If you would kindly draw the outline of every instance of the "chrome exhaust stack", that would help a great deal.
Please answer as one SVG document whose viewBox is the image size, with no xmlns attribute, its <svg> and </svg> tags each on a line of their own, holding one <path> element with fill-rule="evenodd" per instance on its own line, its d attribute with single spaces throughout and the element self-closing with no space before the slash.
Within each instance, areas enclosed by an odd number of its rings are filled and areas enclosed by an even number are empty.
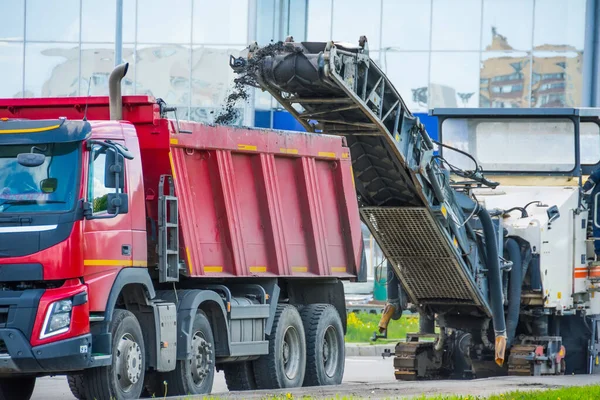
<svg viewBox="0 0 600 400">
<path fill-rule="evenodd" d="M 115 68 L 110 75 L 109 80 L 109 100 L 110 120 L 121 120 L 123 116 L 122 105 L 121 82 L 128 70 L 128 63 L 124 63 L 115 67 Z"/>
</svg>

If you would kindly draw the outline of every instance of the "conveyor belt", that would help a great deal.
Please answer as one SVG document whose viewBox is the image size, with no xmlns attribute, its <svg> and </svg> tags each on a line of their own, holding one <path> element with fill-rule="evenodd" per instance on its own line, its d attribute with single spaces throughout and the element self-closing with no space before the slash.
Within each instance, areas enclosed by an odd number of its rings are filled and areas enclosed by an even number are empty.
<svg viewBox="0 0 600 400">
<path fill-rule="evenodd" d="M 455 198 L 455 192 L 450 188 L 448 177 L 433 157 L 433 145 L 422 124 L 412 115 L 391 83 L 369 56 L 365 39 L 357 46 L 336 43 L 288 42 L 272 51 L 251 47 L 248 59 L 235 60 L 232 67 L 242 74 L 247 66 L 258 86 L 272 94 L 309 132 L 344 135 L 350 148 L 357 191 L 362 217 L 395 269 L 412 302 L 426 307 L 433 312 L 458 312 L 466 310 L 483 315 L 491 315 L 487 300 L 483 297 L 474 277 L 479 266 L 473 241 L 469 240 L 464 225 L 465 217 Z"/>
</svg>

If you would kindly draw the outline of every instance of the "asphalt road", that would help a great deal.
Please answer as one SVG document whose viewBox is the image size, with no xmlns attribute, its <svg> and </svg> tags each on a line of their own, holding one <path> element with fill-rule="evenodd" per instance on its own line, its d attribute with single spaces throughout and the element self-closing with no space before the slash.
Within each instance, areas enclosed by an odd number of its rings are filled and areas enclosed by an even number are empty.
<svg viewBox="0 0 600 400">
<path fill-rule="evenodd" d="M 305 395 L 313 395 L 317 397 L 333 397 L 337 394 L 343 394 L 374 399 L 381 398 L 398 398 L 416 396 L 423 394 L 431 395 L 438 394 L 487 395 L 515 390 L 534 390 L 566 386 L 578 386 L 599 383 L 598 376 L 581 375 L 577 376 L 543 377 L 538 378 L 530 377 L 507 377 L 460 381 L 396 382 L 393 376 L 392 358 L 383 359 L 379 357 L 349 357 L 346 361 L 346 367 L 343 384 L 339 386 L 320 388 L 301 388 L 288 391 L 298 397 Z M 71 394 L 64 377 L 50 377 L 39 379 L 32 399 L 39 400 L 70 400 L 74 398 Z M 267 391 L 228 393 L 222 372 L 215 376 L 213 395 L 225 398 L 244 399 L 261 399 L 274 394 L 274 391 Z"/>
</svg>

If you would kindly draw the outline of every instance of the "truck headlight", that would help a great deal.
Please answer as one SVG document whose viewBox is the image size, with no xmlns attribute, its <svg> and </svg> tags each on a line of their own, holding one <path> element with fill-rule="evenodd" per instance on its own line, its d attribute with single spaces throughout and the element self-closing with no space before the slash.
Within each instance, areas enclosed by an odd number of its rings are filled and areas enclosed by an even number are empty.
<svg viewBox="0 0 600 400">
<path fill-rule="evenodd" d="M 42 339 L 59 334 L 63 333 L 68 331 L 71 323 L 72 300 L 70 299 L 57 301 L 51 304 L 47 312 L 41 332 L 40 339 Z"/>
</svg>

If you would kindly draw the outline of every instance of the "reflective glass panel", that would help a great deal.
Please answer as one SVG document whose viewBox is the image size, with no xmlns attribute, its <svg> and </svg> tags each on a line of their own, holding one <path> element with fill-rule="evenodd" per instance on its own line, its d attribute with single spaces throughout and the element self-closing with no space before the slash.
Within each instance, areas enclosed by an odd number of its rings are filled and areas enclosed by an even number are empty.
<svg viewBox="0 0 600 400">
<path fill-rule="evenodd" d="M 334 0 L 333 17 L 333 35 L 332 39 L 336 41 L 350 43 L 358 46 L 359 38 L 364 35 L 367 37 L 369 48 L 376 50 L 380 47 L 380 29 L 381 7 L 380 1 L 346 0 Z"/>
<path fill-rule="evenodd" d="M 83 44 L 81 52 L 81 95 L 87 95 L 89 86 L 89 93 L 92 95 L 108 95 L 108 79 L 110 74 L 114 68 L 114 44 L 106 43 L 108 44 Z M 135 73 L 134 52 L 133 46 L 124 45 L 122 53 L 125 62 L 129 62 L 129 67 L 126 75 L 122 81 L 122 94 L 134 94 Z"/>
<path fill-rule="evenodd" d="M 585 22 L 586 0 L 536 0 L 535 6 L 534 35 L 533 40 L 535 49 L 547 51 L 558 51 L 583 50 L 585 31 Z"/>
<path fill-rule="evenodd" d="M 583 79 L 581 67 L 583 60 L 582 52 L 557 53 L 549 52 L 534 52 L 533 57 L 533 69 L 531 103 L 531 107 L 562 107 L 577 106 L 581 105 Z"/>
<path fill-rule="evenodd" d="M 213 123 L 215 118 L 219 113 L 221 111 L 221 107 L 190 107 L 190 120 L 199 122 L 208 123 Z M 227 124 L 230 125 L 234 125 L 239 126 L 243 124 L 244 118 L 244 107 L 235 107 L 236 113 L 234 119 Z"/>
<path fill-rule="evenodd" d="M 169 104 L 188 104 L 189 100 L 190 68 L 190 47 L 179 45 L 144 45 L 137 47 L 136 56 L 136 93 L 151 95 L 164 100 Z"/>
<path fill-rule="evenodd" d="M 73 44 L 57 43 L 27 43 L 25 53 L 25 97 L 35 97 L 74 96 L 79 95 L 79 55 L 80 51 L 79 46 Z"/>
<path fill-rule="evenodd" d="M 257 42 L 262 45 L 269 43 L 272 40 L 274 40 L 276 34 L 274 30 L 275 6 L 275 0 L 262 0 L 257 3 Z"/>
<path fill-rule="evenodd" d="M 116 9 L 116 2 L 103 0 L 82 0 L 82 42 L 101 42 L 110 43 L 115 41 Z M 123 18 L 122 37 L 124 42 L 135 42 L 135 26 L 136 0 L 123 0 Z"/>
<path fill-rule="evenodd" d="M 4 18 L 0 26 L 0 40 L 23 40 L 24 26 L 24 0 L 10 0 L 2 3 L 2 13 L 11 17 L 9 18 Z"/>
<path fill-rule="evenodd" d="M 2 83 L 0 86 L 0 97 L 4 98 L 17 97 L 23 97 L 23 44 L 10 42 L 0 42 L 0 71 L 2 71 Z"/>
<path fill-rule="evenodd" d="M 530 57 L 528 53 L 509 52 L 483 52 L 482 57 L 480 76 L 480 88 L 479 107 L 514 108 L 529 107 L 531 66 Z"/>
<path fill-rule="evenodd" d="M 295 41 L 304 41 L 306 38 L 306 26 L 307 4 L 306 0 L 290 0 L 289 5 L 287 22 L 288 20 L 287 34 L 293 36 Z"/>
<path fill-rule="evenodd" d="M 221 0 L 217 1 L 209 0 L 194 0 L 193 9 L 193 42 L 196 44 L 247 44 L 248 14 L 248 0 Z"/>
<path fill-rule="evenodd" d="M 446 52 L 432 52 L 431 57 L 431 67 L 430 81 L 428 93 L 429 107 L 477 107 L 479 103 L 479 76 L 480 54 L 473 52 L 454 53 Z"/>
<path fill-rule="evenodd" d="M 432 50 L 480 50 L 481 7 L 481 0 L 433 0 L 432 7 Z"/>
<path fill-rule="evenodd" d="M 123 0 L 123 42 L 135 42 L 136 32 L 136 16 L 137 0 Z"/>
<path fill-rule="evenodd" d="M 567 172 L 573 170 L 575 163 L 575 128 L 573 122 L 567 119 L 521 119 L 517 120 L 501 119 L 485 119 L 477 118 L 467 119 L 453 118 L 444 120 L 442 127 L 442 135 L 444 143 L 457 148 L 468 153 L 474 157 L 485 171 L 540 171 Z M 444 149 L 443 156 L 448 162 L 460 168 L 467 169 L 473 169 L 473 162 L 465 156 L 455 151 Z M 532 149 L 536 149 L 534 158 L 532 156 Z"/>
<path fill-rule="evenodd" d="M 308 0 L 307 36 L 307 41 L 326 41 L 331 40 L 331 14 L 332 0 Z"/>
<path fill-rule="evenodd" d="M 52 41 L 75 42 L 79 42 L 80 24 L 80 0 L 62 0 L 59 7 L 55 2 L 46 0 L 27 0 L 26 15 L 27 20 L 26 29 L 26 39 L 32 41 Z"/>
<path fill-rule="evenodd" d="M 403 50 L 429 50 L 430 46 L 431 22 L 431 0 L 383 0 L 383 15 L 382 23 L 383 27 L 382 36 L 382 48 L 393 47 Z"/>
<path fill-rule="evenodd" d="M 385 67 L 386 74 L 400 94 L 412 112 L 427 111 L 428 97 L 429 52 L 410 52 L 406 53 L 394 52 L 381 52 L 382 63 Z"/>
<path fill-rule="evenodd" d="M 483 5 L 482 50 L 494 51 L 517 50 L 529 51 L 532 47 L 533 15 L 534 0 L 484 0 Z"/>
<path fill-rule="evenodd" d="M 116 14 L 116 1 L 96 0 L 82 0 L 82 22 L 81 33 L 83 42 L 114 42 L 115 38 Z"/>
<path fill-rule="evenodd" d="M 137 24 L 137 41 L 140 43 L 190 43 L 191 35 L 191 0 L 172 0 L 168 1 L 160 0 L 142 0 L 137 8 L 138 15 Z M 224 16 L 214 15 L 213 18 L 221 19 Z"/>
<path fill-rule="evenodd" d="M 581 164 L 585 164 L 594 165 L 600 162 L 600 127 L 597 123 L 589 122 L 582 122 L 580 125 L 580 150 Z"/>
<path fill-rule="evenodd" d="M 230 92 L 235 75 L 231 69 L 222 65 L 228 65 L 229 55 L 239 56 L 239 49 L 224 47 L 199 47 L 193 49 L 192 66 L 192 117 L 196 120 L 208 121 L 213 122 L 205 118 L 215 117 L 219 109 L 225 105 L 225 101 Z M 244 100 L 240 100 L 234 105 L 243 109 L 245 105 Z M 248 92 L 252 89 L 248 88 Z M 200 107 L 202 111 L 198 110 Z"/>
</svg>

